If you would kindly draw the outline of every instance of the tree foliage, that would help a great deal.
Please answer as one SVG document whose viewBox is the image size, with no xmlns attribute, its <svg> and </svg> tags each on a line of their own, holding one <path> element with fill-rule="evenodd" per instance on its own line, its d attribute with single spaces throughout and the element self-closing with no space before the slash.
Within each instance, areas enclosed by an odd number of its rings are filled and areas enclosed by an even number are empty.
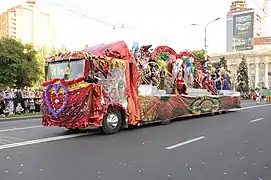
<svg viewBox="0 0 271 180">
<path fill-rule="evenodd" d="M 229 72 L 230 72 L 227 65 L 227 59 L 224 57 L 220 57 L 219 61 L 215 63 L 213 63 L 214 68 L 215 67 L 222 68 L 223 67 L 225 69 Z"/>
<path fill-rule="evenodd" d="M 8 38 L 2 38 L 0 41 L 0 86 L 4 87 L 9 86 L 14 86 L 18 87 L 31 86 L 38 81 L 40 77 L 42 72 L 41 70 L 41 66 L 37 58 L 37 52 L 31 44 L 24 44 L 14 39 Z"/>
<path fill-rule="evenodd" d="M 249 84 L 248 69 L 246 59 L 244 55 L 243 55 L 242 59 L 238 67 L 237 74 L 237 88 L 236 86 L 237 91 L 244 93 L 250 92 L 249 91 Z"/>
<path fill-rule="evenodd" d="M 42 83 L 45 79 L 45 69 L 46 57 L 48 53 L 46 48 L 42 47 L 44 48 L 40 48 L 37 52 L 37 59 L 40 69 L 41 72 L 39 78 L 36 83 L 36 85 L 38 85 Z"/>
<path fill-rule="evenodd" d="M 205 60 L 205 53 L 204 49 L 199 49 L 201 50 L 193 50 L 192 53 L 196 58 L 198 62 L 199 61 Z"/>
</svg>

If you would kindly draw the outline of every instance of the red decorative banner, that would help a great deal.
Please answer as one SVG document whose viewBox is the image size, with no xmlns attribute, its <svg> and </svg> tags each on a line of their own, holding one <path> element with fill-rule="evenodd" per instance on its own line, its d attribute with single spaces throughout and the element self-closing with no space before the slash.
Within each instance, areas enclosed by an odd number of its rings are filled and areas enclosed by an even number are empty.
<svg viewBox="0 0 271 180">
<path fill-rule="evenodd" d="M 92 85 L 92 84 L 87 87 L 78 89 L 77 90 L 69 91 L 69 96 L 68 101 L 65 108 L 62 113 L 57 116 L 51 113 L 48 106 L 44 102 L 43 111 L 43 125 L 48 126 L 57 126 L 69 128 L 85 128 L 89 126 L 89 125 L 100 126 L 102 122 L 103 115 L 106 111 L 106 107 L 102 101 L 106 95 L 102 89 L 100 85 Z M 60 93 L 50 92 L 49 97 L 49 101 L 51 105 L 54 109 L 59 109 L 63 104 L 65 100 L 65 93 Z M 45 92 L 42 99 L 45 101 Z"/>
</svg>

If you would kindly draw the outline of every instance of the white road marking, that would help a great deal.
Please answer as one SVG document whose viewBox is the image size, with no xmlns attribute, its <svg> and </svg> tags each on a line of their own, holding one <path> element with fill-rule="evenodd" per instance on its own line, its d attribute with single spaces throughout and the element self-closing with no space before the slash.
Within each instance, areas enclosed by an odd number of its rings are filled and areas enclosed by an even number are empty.
<svg viewBox="0 0 271 180">
<path fill-rule="evenodd" d="M 252 123 L 263 120 L 265 118 L 259 118 L 255 119 L 249 122 Z"/>
<path fill-rule="evenodd" d="M 263 107 L 270 106 L 271 104 L 266 104 L 262 105 L 259 105 L 251 106 L 240 108 L 231 109 L 228 111 L 237 111 L 249 109 L 258 108 Z"/>
<path fill-rule="evenodd" d="M 38 128 L 44 127 L 42 126 L 31 126 L 29 127 L 15 128 L 17 127 L 10 129 L 6 129 L 0 130 L 0 133 L 7 132 L 15 131 L 24 130 Z"/>
<path fill-rule="evenodd" d="M 0 150 L 23 146 L 35 144 L 47 142 L 60 140 L 65 139 L 73 138 L 83 136 L 89 135 L 92 133 L 82 133 L 80 134 L 75 134 L 59 136 L 47 138 L 33 140 L 21 142 L 15 143 L 10 144 L 0 145 Z"/>
<path fill-rule="evenodd" d="M 165 149 L 169 150 L 179 147 L 183 146 L 190 143 L 204 139 L 205 139 L 205 136 L 201 136 L 196 138 L 195 138 L 181 143 L 170 146 L 165 148 Z"/>
</svg>

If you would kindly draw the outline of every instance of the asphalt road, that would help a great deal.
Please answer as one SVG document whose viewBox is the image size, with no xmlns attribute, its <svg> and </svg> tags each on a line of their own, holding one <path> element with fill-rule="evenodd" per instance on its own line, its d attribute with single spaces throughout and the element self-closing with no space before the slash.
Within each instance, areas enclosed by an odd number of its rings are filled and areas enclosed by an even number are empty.
<svg viewBox="0 0 271 180">
<path fill-rule="evenodd" d="M 49 128 L 41 127 L 40 120 L 29 120 L 6 122 L 0 122 L 0 180 L 106 180 L 220 180 L 271 180 L 271 117 L 269 105 L 253 106 L 256 102 L 252 102 L 243 109 L 226 114 L 214 116 L 209 116 L 173 122 L 167 126 L 153 125 L 123 131 L 115 135 L 105 136 L 95 130 L 91 130 L 77 134 L 71 134 L 65 129 L 53 127 Z"/>
</svg>

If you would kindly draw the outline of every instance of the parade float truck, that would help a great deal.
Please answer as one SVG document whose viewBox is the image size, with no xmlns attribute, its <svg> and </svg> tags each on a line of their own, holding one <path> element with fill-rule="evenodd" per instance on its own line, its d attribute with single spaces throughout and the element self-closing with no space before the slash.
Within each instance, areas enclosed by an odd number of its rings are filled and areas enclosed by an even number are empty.
<svg viewBox="0 0 271 180">
<path fill-rule="evenodd" d="M 171 67 L 167 74 L 167 78 L 163 79 L 161 74 L 161 81 L 166 79 L 172 81 L 173 72 L 178 60 L 183 54 L 177 54 L 170 48 L 165 46 L 156 48 L 151 54 L 146 47 L 140 48 L 140 57 L 136 55 L 139 51 L 131 51 L 123 41 L 111 44 L 104 44 L 88 48 L 80 52 L 69 52 L 60 54 L 47 58 L 47 67 L 46 80 L 43 84 L 43 109 L 42 124 L 45 126 L 54 126 L 63 127 L 72 130 L 84 129 L 90 127 L 98 127 L 102 129 L 105 134 L 112 134 L 116 133 L 122 129 L 131 126 L 137 126 L 149 123 L 160 122 L 167 125 L 171 120 L 179 118 L 203 114 L 213 114 L 226 112 L 230 109 L 240 107 L 240 94 L 230 90 L 224 90 L 214 96 L 208 88 L 204 89 L 198 89 L 187 86 L 186 93 L 176 93 L 176 90 L 168 90 L 174 88 L 172 84 L 167 86 L 167 90 L 160 88 L 161 84 L 157 85 L 148 83 L 146 69 L 151 62 L 155 62 L 155 58 L 160 57 L 164 54 L 170 54 L 171 59 L 167 65 Z M 142 63 L 148 61 L 144 70 Z M 153 80 L 154 75 L 150 75 L 149 81 Z M 192 56 L 187 51 L 185 55 Z"/>
</svg>

